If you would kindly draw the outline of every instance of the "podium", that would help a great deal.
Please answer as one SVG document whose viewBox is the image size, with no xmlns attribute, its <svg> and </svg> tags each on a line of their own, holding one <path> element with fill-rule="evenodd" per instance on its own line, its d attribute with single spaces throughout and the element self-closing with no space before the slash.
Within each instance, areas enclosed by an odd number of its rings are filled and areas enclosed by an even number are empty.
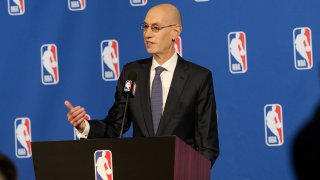
<svg viewBox="0 0 320 180">
<path fill-rule="evenodd" d="M 114 138 L 79 140 L 39 142 L 32 142 L 31 144 L 33 155 L 33 159 L 35 175 L 37 180 L 63 180 L 65 179 L 94 180 L 96 176 L 95 158 L 94 153 L 98 150 L 109 150 L 112 154 L 112 175 L 114 180 L 209 180 L 211 167 L 210 161 L 196 151 L 190 146 L 186 144 L 176 136 L 168 136 L 164 137 L 150 137 L 144 138 L 140 137 L 132 138 L 121 138 L 123 139 Z"/>
</svg>

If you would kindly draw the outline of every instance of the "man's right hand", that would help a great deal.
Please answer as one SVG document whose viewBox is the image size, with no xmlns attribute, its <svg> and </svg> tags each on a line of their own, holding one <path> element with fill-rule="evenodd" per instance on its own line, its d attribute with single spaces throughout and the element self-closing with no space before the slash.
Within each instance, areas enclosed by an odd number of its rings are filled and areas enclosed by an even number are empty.
<svg viewBox="0 0 320 180">
<path fill-rule="evenodd" d="M 74 107 L 67 99 L 64 103 L 65 105 L 69 110 L 68 115 L 67 113 L 67 118 L 70 124 L 73 126 L 81 133 L 83 132 L 86 126 L 85 121 L 85 120 L 89 120 L 87 118 L 85 109 L 83 107 L 79 106 Z"/>
</svg>

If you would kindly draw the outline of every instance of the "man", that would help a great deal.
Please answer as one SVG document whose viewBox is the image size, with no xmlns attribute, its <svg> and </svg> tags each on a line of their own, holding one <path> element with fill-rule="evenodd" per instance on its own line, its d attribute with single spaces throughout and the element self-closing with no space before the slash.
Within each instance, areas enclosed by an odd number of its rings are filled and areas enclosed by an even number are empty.
<svg viewBox="0 0 320 180">
<path fill-rule="evenodd" d="M 85 109 L 79 106 L 73 107 L 69 101 L 65 101 L 65 104 L 70 111 L 67 116 L 70 123 L 77 128 L 81 136 L 87 138 L 118 137 L 124 112 L 125 102 L 125 98 L 122 94 L 125 81 L 128 77 L 129 73 L 134 72 L 137 74 L 136 85 L 136 93 L 134 98 L 130 98 L 125 123 L 125 130 L 127 130 L 133 121 L 133 137 L 142 137 L 175 135 L 179 137 L 210 160 L 213 165 L 219 153 L 218 135 L 217 128 L 216 110 L 211 71 L 182 59 L 176 52 L 174 46 L 174 41 L 180 34 L 182 29 L 180 13 L 176 7 L 170 4 L 161 4 L 149 9 L 142 26 L 145 45 L 147 50 L 153 57 L 132 62 L 124 66 L 123 70 L 118 81 L 115 96 L 115 101 L 104 120 L 94 120 L 88 121 L 84 118 L 86 113 Z"/>
<path fill-rule="evenodd" d="M 18 173 L 15 165 L 11 160 L 11 159 L 4 154 L 0 153 L 0 180 L 17 180 L 18 178 Z"/>
<path fill-rule="evenodd" d="M 292 145 L 292 157 L 293 167 L 295 171 L 296 175 L 296 179 L 302 179 L 300 180 L 309 179 L 320 179 L 319 168 L 313 164 L 318 164 L 320 157 L 320 153 L 319 155 L 320 149 L 319 145 L 320 133 L 320 103 L 319 101 L 316 107 L 315 106 L 314 113 L 310 119 L 306 120 L 302 127 L 300 128 L 298 132 L 294 138 Z"/>
</svg>

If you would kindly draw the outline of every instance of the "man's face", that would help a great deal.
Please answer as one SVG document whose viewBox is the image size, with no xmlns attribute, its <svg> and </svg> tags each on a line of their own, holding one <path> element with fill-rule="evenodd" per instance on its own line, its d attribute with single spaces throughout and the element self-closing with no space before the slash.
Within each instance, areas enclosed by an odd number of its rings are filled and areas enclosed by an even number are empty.
<svg viewBox="0 0 320 180">
<path fill-rule="evenodd" d="M 144 40 L 147 52 L 151 54 L 158 55 L 163 55 L 170 54 L 174 48 L 174 44 L 172 40 L 174 35 L 173 28 L 174 26 L 164 28 L 157 32 L 152 31 L 150 26 L 155 26 L 162 27 L 170 25 L 172 25 L 163 11 L 154 10 L 150 10 L 152 11 L 149 11 L 145 18 L 144 23 L 150 27 L 143 31 L 144 35 Z"/>
</svg>

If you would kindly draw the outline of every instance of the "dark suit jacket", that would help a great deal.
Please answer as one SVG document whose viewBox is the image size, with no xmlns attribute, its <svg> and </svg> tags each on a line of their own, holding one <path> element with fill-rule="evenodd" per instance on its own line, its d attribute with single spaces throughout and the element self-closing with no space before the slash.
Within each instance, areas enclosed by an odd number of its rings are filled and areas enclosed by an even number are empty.
<svg viewBox="0 0 320 180">
<path fill-rule="evenodd" d="M 137 72 L 136 87 L 136 93 L 134 98 L 130 98 L 126 117 L 125 132 L 133 121 L 133 137 L 139 137 L 162 136 L 171 135 L 175 135 L 179 137 L 210 160 L 213 165 L 219 153 L 219 149 L 217 123 L 215 99 L 211 72 L 205 68 L 184 60 L 179 56 L 164 109 L 160 122 L 157 133 L 154 134 L 150 104 L 150 70 L 152 62 L 152 58 L 145 59 L 133 62 L 125 65 L 119 79 L 116 90 L 115 97 L 115 101 L 104 120 L 93 120 L 89 121 L 90 125 L 90 130 L 88 138 L 118 137 L 124 112 L 125 102 L 125 98 L 122 93 L 125 82 L 130 72 Z"/>
</svg>

